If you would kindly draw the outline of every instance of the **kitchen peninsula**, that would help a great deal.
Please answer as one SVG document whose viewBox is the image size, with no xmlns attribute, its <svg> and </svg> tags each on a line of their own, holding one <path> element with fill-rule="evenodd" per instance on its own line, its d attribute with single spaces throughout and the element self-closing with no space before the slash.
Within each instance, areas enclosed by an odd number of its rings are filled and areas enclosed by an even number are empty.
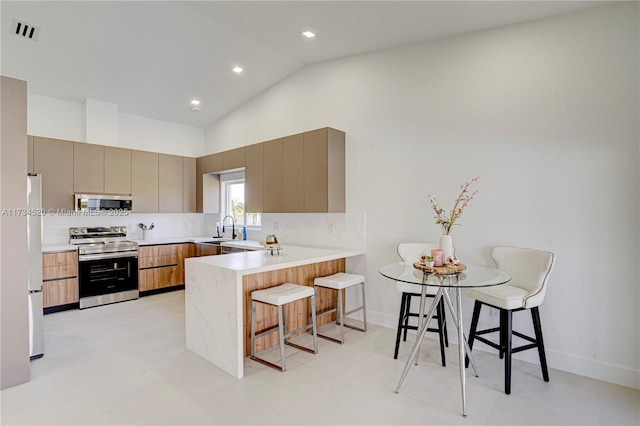
<svg viewBox="0 0 640 426">
<path fill-rule="evenodd" d="M 242 378 L 244 374 L 243 361 L 249 350 L 248 340 L 250 327 L 251 301 L 250 295 L 253 290 L 270 287 L 287 282 L 313 286 L 313 278 L 345 271 L 346 258 L 364 255 L 365 251 L 360 249 L 293 246 L 286 245 L 280 255 L 265 254 L 262 250 L 249 251 L 221 256 L 211 256 L 185 259 L 186 278 L 185 298 L 186 347 L 236 378 Z M 277 323 L 276 311 L 266 309 L 256 311 L 258 330 L 263 329 Z M 303 321 L 310 315 L 308 305 L 301 303 L 290 306 L 290 329 L 297 328 L 296 320 L 301 317 Z M 318 291 L 317 308 L 320 313 L 335 306 L 336 301 L 335 294 Z M 266 335 L 256 342 L 258 352 L 277 343 L 277 336 Z M 330 322 L 329 316 L 324 316 L 325 323 Z"/>
</svg>

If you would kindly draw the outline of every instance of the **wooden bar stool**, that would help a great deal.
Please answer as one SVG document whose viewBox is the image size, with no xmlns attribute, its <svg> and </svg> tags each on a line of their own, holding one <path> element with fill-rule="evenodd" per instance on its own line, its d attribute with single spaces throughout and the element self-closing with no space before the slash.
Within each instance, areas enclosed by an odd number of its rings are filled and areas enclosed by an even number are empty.
<svg viewBox="0 0 640 426">
<path fill-rule="evenodd" d="M 367 331 L 366 310 L 365 285 L 364 278 L 365 276 L 340 272 L 330 276 L 314 278 L 314 283 L 315 287 L 320 287 L 338 291 L 338 296 L 337 307 L 316 315 L 319 317 L 336 312 L 337 314 L 336 323 L 340 324 L 340 340 L 324 335 L 318 334 L 319 337 L 342 344 L 344 343 L 344 327 L 346 327 L 365 332 Z M 346 289 L 357 284 L 361 284 L 362 298 L 362 305 L 348 312 L 344 312 L 343 296 L 343 289 L 346 293 Z M 359 311 L 363 311 L 363 328 L 350 325 L 344 324 L 344 317 Z"/>
<path fill-rule="evenodd" d="M 315 289 L 311 287 L 299 285 L 291 283 L 286 283 L 278 286 L 262 290 L 258 290 L 251 293 L 252 301 L 251 326 L 251 347 L 250 358 L 265 365 L 282 371 L 286 371 L 285 349 L 285 344 L 306 352 L 317 354 L 317 341 Z M 280 366 L 258 357 L 255 354 L 255 339 L 275 331 L 279 332 L 280 352 L 281 359 Z M 288 321 L 288 304 L 306 298 L 311 298 L 311 312 L 312 318 L 311 323 L 303 326 L 295 330 L 286 333 Z M 278 325 L 271 327 L 256 334 L 256 304 L 257 302 L 278 307 Z M 308 329 L 312 327 L 314 349 L 307 348 L 288 341 L 287 338 L 292 335 Z M 285 307 L 283 320 L 283 306 Z"/>
</svg>

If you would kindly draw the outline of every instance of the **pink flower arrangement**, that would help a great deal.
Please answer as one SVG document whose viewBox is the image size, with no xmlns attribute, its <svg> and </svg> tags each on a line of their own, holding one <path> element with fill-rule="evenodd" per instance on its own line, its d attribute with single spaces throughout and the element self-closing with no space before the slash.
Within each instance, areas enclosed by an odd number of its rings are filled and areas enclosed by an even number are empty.
<svg viewBox="0 0 640 426">
<path fill-rule="evenodd" d="M 438 203 L 435 195 L 429 195 L 429 202 L 436 215 L 434 216 L 436 224 L 441 225 L 442 229 L 444 235 L 449 235 L 453 226 L 458 218 L 461 216 L 468 204 L 478 192 L 477 190 L 470 194 L 468 189 L 470 185 L 477 181 L 480 177 L 478 176 L 460 186 L 461 192 L 455 200 L 449 216 L 445 216 L 444 210 Z"/>
</svg>

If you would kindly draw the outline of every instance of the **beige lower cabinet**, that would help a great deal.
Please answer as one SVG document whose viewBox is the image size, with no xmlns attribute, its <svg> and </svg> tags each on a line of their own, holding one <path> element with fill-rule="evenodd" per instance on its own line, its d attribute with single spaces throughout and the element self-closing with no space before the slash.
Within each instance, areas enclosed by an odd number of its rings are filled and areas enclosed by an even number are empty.
<svg viewBox="0 0 640 426">
<path fill-rule="evenodd" d="M 139 291 L 143 292 L 184 285 L 184 259 L 191 256 L 191 244 L 187 243 L 175 244 L 143 246 L 139 248 L 138 258 L 139 278 Z"/>
<path fill-rule="evenodd" d="M 42 259 L 43 277 L 43 308 L 49 308 L 79 303 L 78 268 L 78 256 L 77 251 L 43 253 Z"/>
</svg>

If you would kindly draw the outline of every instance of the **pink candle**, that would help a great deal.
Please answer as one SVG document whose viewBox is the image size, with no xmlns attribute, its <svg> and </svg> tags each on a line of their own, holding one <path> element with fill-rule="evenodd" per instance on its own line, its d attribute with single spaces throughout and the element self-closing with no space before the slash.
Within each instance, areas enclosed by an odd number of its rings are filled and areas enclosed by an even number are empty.
<svg viewBox="0 0 640 426">
<path fill-rule="evenodd" d="M 434 261 L 434 266 L 443 266 L 444 258 L 444 250 L 438 249 L 435 249 L 431 250 L 431 256 L 433 257 Z"/>
</svg>

